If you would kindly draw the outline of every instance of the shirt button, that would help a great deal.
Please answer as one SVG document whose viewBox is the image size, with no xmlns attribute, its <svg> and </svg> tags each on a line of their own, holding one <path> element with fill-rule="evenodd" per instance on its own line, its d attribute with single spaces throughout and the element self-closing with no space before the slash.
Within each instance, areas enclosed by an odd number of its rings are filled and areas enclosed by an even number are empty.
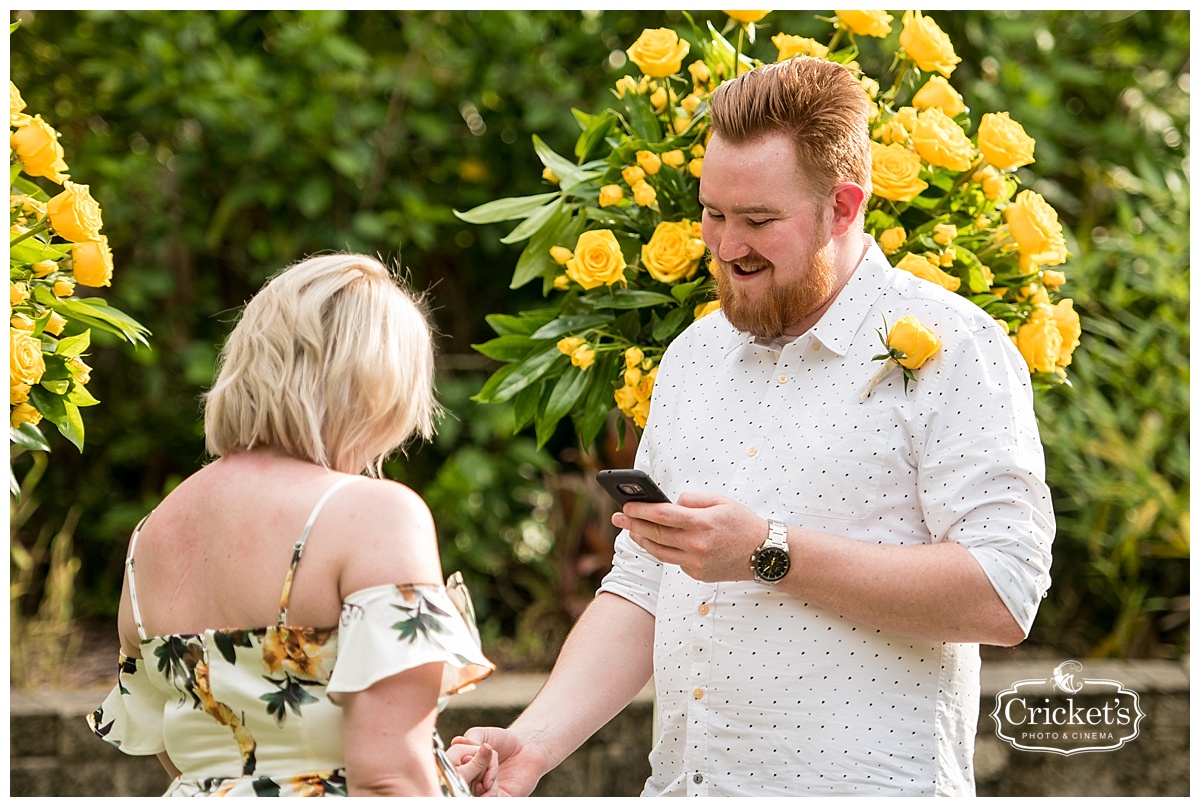
<svg viewBox="0 0 1200 807">
<path fill-rule="evenodd" d="M 704 694 L 704 690 L 700 688 L 695 688 L 692 694 L 694 699 L 698 700 L 702 698 Z"/>
<path fill-rule="evenodd" d="M 703 776 L 697 772 L 693 777 L 693 782 L 696 784 L 701 784 L 703 781 Z"/>
<path fill-rule="evenodd" d="M 781 384 L 785 384 L 788 380 L 788 376 L 785 374 L 780 374 L 778 377 L 778 382 Z"/>
<path fill-rule="evenodd" d="M 813 341 L 811 344 L 811 350 L 815 352 L 821 349 L 821 344 L 817 341 Z"/>
<path fill-rule="evenodd" d="M 757 447 L 751 447 L 748 451 L 748 456 L 753 457 L 757 455 L 758 451 Z"/>
<path fill-rule="evenodd" d="M 709 607 L 707 603 L 702 603 L 698 608 L 698 613 L 702 616 L 706 616 L 709 612 Z"/>
</svg>

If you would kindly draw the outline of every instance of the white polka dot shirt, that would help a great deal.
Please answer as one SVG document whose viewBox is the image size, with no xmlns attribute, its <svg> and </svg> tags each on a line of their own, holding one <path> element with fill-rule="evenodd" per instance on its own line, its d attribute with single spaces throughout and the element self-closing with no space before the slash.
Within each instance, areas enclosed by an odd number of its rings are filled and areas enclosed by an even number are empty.
<svg viewBox="0 0 1200 807">
<path fill-rule="evenodd" d="M 972 552 L 1017 622 L 1027 633 L 1048 585 L 1054 522 L 1027 368 L 1003 329 L 971 302 L 892 266 L 873 242 L 865 259 L 819 323 L 783 347 L 767 347 L 734 329 L 719 312 L 701 319 L 672 343 L 662 363 L 636 461 L 673 500 L 686 490 L 730 495 L 762 516 L 802 528 L 890 546 L 956 541 Z M 918 640 L 883 632 L 755 582 L 704 584 L 644 553 L 623 531 L 618 537 L 613 569 L 599 589 L 627 598 L 656 617 L 654 664 L 659 730 L 643 795 L 973 795 L 972 757 L 979 701 L 979 646 Z M 883 348 L 877 330 L 910 313 L 936 332 L 943 346 L 915 375 L 906 395 L 898 369 L 860 402 Z"/>
</svg>

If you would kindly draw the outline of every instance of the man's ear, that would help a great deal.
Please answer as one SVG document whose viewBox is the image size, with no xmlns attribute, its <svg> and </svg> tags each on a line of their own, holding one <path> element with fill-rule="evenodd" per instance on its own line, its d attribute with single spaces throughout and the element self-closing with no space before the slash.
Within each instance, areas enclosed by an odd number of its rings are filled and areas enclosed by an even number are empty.
<svg viewBox="0 0 1200 807">
<path fill-rule="evenodd" d="M 834 187 L 832 195 L 832 224 L 831 235 L 836 236 L 844 235 L 855 222 L 859 220 L 862 208 L 865 203 L 866 195 L 864 189 L 857 184 L 849 182 L 843 182 Z"/>
</svg>

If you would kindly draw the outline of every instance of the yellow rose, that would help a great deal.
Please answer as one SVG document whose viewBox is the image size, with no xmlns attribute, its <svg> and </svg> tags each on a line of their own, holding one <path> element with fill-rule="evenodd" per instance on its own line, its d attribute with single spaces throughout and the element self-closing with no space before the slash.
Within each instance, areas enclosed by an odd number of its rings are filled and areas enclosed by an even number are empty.
<svg viewBox="0 0 1200 807">
<path fill-rule="evenodd" d="M 1081 333 L 1081 327 L 1079 315 L 1073 308 L 1073 301 L 1069 299 L 1064 299 L 1051 309 L 1062 340 L 1057 365 L 1063 367 L 1068 366 L 1071 362 L 1073 352 L 1079 344 Z"/>
<path fill-rule="evenodd" d="M 721 305 L 719 300 L 714 300 L 696 306 L 694 310 L 694 318 L 697 320 L 714 312 L 720 310 Z"/>
<path fill-rule="evenodd" d="M 706 85 L 712 80 L 712 75 L 710 70 L 705 62 L 701 60 L 693 61 L 687 68 L 692 78 L 694 84 L 702 84 Z"/>
<path fill-rule="evenodd" d="M 918 177 L 922 169 L 921 159 L 917 154 L 900 145 L 882 145 L 871 141 L 871 177 L 873 193 L 883 198 L 895 201 L 908 202 L 921 193 L 929 185 Z"/>
<path fill-rule="evenodd" d="M 919 112 L 915 107 L 907 106 L 896 111 L 892 118 L 893 121 L 903 126 L 910 135 L 915 128 L 917 123 Z"/>
<path fill-rule="evenodd" d="M 635 391 L 639 401 L 649 401 L 652 395 L 653 388 L 658 370 L 657 365 L 645 373 L 642 378 L 636 386 Z"/>
<path fill-rule="evenodd" d="M 939 262 L 942 267 L 951 267 L 954 263 L 956 259 L 956 254 L 955 250 L 951 248 L 943 249 L 939 256 Z"/>
<path fill-rule="evenodd" d="M 29 298 L 29 292 L 25 283 L 16 283 L 10 282 L 10 307 L 15 306 L 20 304 Z"/>
<path fill-rule="evenodd" d="M 635 388 L 640 381 L 643 375 L 640 367 L 635 366 L 633 367 L 627 367 L 624 372 L 623 378 L 626 386 Z"/>
<path fill-rule="evenodd" d="M 16 130 L 10 135 L 10 146 L 24 166 L 22 170 L 28 175 L 44 177 L 61 185 L 68 178 L 63 149 L 58 141 L 59 133 L 37 115 L 22 121 Z"/>
<path fill-rule="evenodd" d="M 674 168 L 678 168 L 686 162 L 686 157 L 680 148 L 663 153 L 661 157 L 663 163 Z"/>
<path fill-rule="evenodd" d="M 63 184 L 64 190 L 47 202 L 47 212 L 52 226 L 59 236 L 68 241 L 76 242 L 97 241 L 100 237 L 100 230 L 102 226 L 101 208 L 91 196 L 88 185 L 77 184 L 67 180 Z"/>
<path fill-rule="evenodd" d="M 45 370 L 41 341 L 26 330 L 10 328 L 10 383 L 16 383 L 34 385 L 40 381 Z"/>
<path fill-rule="evenodd" d="M 586 345 L 582 345 L 575 350 L 571 355 L 571 363 L 583 370 L 588 369 L 595 361 L 595 351 Z"/>
<path fill-rule="evenodd" d="M 71 250 L 74 277 L 77 283 L 91 287 L 110 286 L 113 269 L 112 257 L 106 236 L 100 235 L 96 240 L 80 240 L 73 244 Z"/>
<path fill-rule="evenodd" d="M 949 116 L 954 117 L 965 111 L 966 107 L 961 95 L 952 87 L 946 79 L 939 75 L 935 75 L 915 94 L 912 100 L 912 105 L 919 110 L 934 108 L 939 108 Z"/>
<path fill-rule="evenodd" d="M 636 158 L 638 166 L 644 171 L 646 175 L 654 175 L 660 170 L 662 162 L 659 156 L 649 151 L 644 150 L 636 152 Z"/>
<path fill-rule="evenodd" d="M 650 402 L 647 398 L 646 400 L 639 400 L 633 409 L 633 418 L 635 423 L 640 429 L 646 426 L 650 409 Z"/>
<path fill-rule="evenodd" d="M 701 176 L 703 168 L 703 158 L 697 158 L 692 160 L 688 164 L 688 168 L 689 172 L 693 177 L 698 178 Z"/>
<path fill-rule="evenodd" d="M 640 166 L 629 166 L 622 170 L 622 178 L 632 187 L 645 178 L 646 173 Z"/>
<path fill-rule="evenodd" d="M 758 22 L 771 12 L 768 10 L 735 10 L 733 11 L 725 11 L 723 12 L 733 19 L 744 24 L 750 24 Z"/>
<path fill-rule="evenodd" d="M 672 127 L 674 134 L 679 135 L 683 134 L 691 126 L 692 122 L 691 118 L 686 115 L 682 116 L 676 116 L 673 122 Z"/>
<path fill-rule="evenodd" d="M 897 361 L 904 367 L 913 370 L 920 368 L 941 346 L 941 342 L 931 329 L 923 324 L 914 316 L 909 315 L 900 318 L 889 331 L 886 342 L 889 348 L 894 348 L 905 355 Z"/>
<path fill-rule="evenodd" d="M 51 313 L 42 329 L 55 336 L 60 336 L 68 321 L 56 312 Z"/>
<path fill-rule="evenodd" d="M 635 203 L 642 207 L 648 207 L 653 204 L 657 196 L 656 192 L 646 181 L 640 181 L 632 186 L 632 191 Z"/>
<path fill-rule="evenodd" d="M 36 326 L 34 320 L 22 313 L 15 313 L 10 318 L 10 327 L 21 331 L 32 332 Z"/>
<path fill-rule="evenodd" d="M 970 168 L 975 155 L 974 148 L 969 139 L 958 124 L 938 108 L 930 108 L 919 113 L 916 125 L 913 130 L 913 146 L 923 159 L 932 165 L 943 167 L 956 171 L 964 171 Z"/>
<path fill-rule="evenodd" d="M 561 338 L 556 344 L 557 349 L 562 353 L 569 356 L 573 354 L 578 348 L 586 344 L 586 340 L 580 337 L 569 336 Z"/>
<path fill-rule="evenodd" d="M 10 379 L 10 404 L 19 404 L 27 401 L 31 385 L 23 383 L 13 383 Z"/>
<path fill-rule="evenodd" d="M 892 119 L 876 128 L 874 135 L 874 139 L 885 145 L 899 144 L 902 145 L 906 143 L 910 137 L 910 133 L 899 121 Z"/>
<path fill-rule="evenodd" d="M 564 267 L 573 256 L 571 250 L 557 245 L 550 248 L 549 252 L 552 259 L 555 263 Z"/>
<path fill-rule="evenodd" d="M 1015 191 L 1015 184 L 1008 178 L 1000 174 L 998 170 L 991 165 L 985 164 L 972 176 L 976 181 L 980 182 L 985 198 L 991 201 L 1000 201 L 1005 200 Z"/>
<path fill-rule="evenodd" d="M 614 391 L 614 400 L 621 411 L 628 416 L 632 417 L 634 409 L 638 402 L 634 389 L 628 385 Z"/>
<path fill-rule="evenodd" d="M 628 347 L 624 354 L 625 363 L 627 367 L 635 367 L 641 364 L 644 358 L 644 353 L 639 347 L 635 346 Z"/>
<path fill-rule="evenodd" d="M 892 16 L 883 10 L 844 10 L 846 11 L 835 11 L 839 26 L 854 34 L 879 38 L 884 38 L 890 33 Z"/>
<path fill-rule="evenodd" d="M 1001 171 L 1011 169 L 1034 162 L 1035 139 L 1027 135 L 1021 124 L 1011 120 L 1007 112 L 983 114 L 978 130 L 978 148 L 987 161 Z"/>
<path fill-rule="evenodd" d="M 77 357 L 72 359 L 67 359 L 67 369 L 71 371 L 71 375 L 81 384 L 85 384 L 91 381 L 91 367 L 83 363 L 83 359 Z"/>
<path fill-rule="evenodd" d="M 860 85 L 869 98 L 873 99 L 877 97 L 879 92 L 879 83 L 874 79 L 865 75 L 858 78 Z M 873 104 L 874 110 L 871 116 L 873 118 L 878 114 L 878 110 L 877 106 Z"/>
<path fill-rule="evenodd" d="M 1062 352 L 1063 339 L 1054 313 L 1045 309 L 1039 309 L 1034 311 L 1030 319 L 1019 327 L 1015 338 L 1016 346 L 1032 372 L 1054 372 L 1058 364 L 1059 357 Z"/>
<path fill-rule="evenodd" d="M 950 39 L 933 20 L 923 16 L 922 11 L 906 11 L 902 19 L 903 27 L 900 37 L 900 45 L 908 56 L 923 72 L 939 72 L 947 78 L 961 60 L 955 53 Z"/>
<path fill-rule="evenodd" d="M 955 225 L 947 223 L 940 223 L 934 226 L 933 233 L 933 238 L 935 242 L 944 246 L 948 245 L 956 239 L 959 234 Z"/>
<path fill-rule="evenodd" d="M 694 93 L 690 93 L 681 102 L 681 106 L 688 115 L 695 115 L 702 103 L 702 99 Z"/>
<path fill-rule="evenodd" d="M 53 293 L 56 297 L 68 297 L 73 295 L 75 287 L 75 283 L 70 280 L 64 278 L 60 278 L 54 282 L 52 289 Z"/>
<path fill-rule="evenodd" d="M 626 52 L 630 59 L 645 75 L 656 78 L 664 78 L 680 71 L 683 61 L 690 49 L 689 43 L 680 39 L 674 30 L 666 28 L 646 29 Z"/>
<path fill-rule="evenodd" d="M 667 105 L 668 101 L 668 94 L 665 88 L 659 87 L 651 95 L 650 100 L 652 105 L 656 111 L 659 111 Z"/>
<path fill-rule="evenodd" d="M 55 271 L 59 268 L 57 262 L 49 260 L 44 260 L 31 265 L 33 276 L 39 278 L 44 277 Z"/>
<path fill-rule="evenodd" d="M 797 56 L 810 56 L 818 58 L 825 58 L 828 54 L 828 47 L 810 38 L 778 33 L 770 39 L 779 51 L 777 61 L 782 62 Z"/>
<path fill-rule="evenodd" d="M 10 127 L 14 127 L 22 125 L 30 117 L 22 112 L 27 107 L 17 87 L 10 79 Z"/>
<path fill-rule="evenodd" d="M 553 283 L 553 287 L 558 290 L 564 291 L 570 288 L 570 279 L 564 274 L 555 276 Z"/>
<path fill-rule="evenodd" d="M 1046 270 L 1042 272 L 1042 281 L 1045 286 L 1052 290 L 1056 290 L 1067 281 L 1065 274 L 1059 271 L 1051 270 Z"/>
<path fill-rule="evenodd" d="M 610 184 L 602 187 L 599 193 L 599 203 L 600 207 L 605 207 L 617 205 L 624 199 L 624 192 L 620 185 Z"/>
<path fill-rule="evenodd" d="M 611 229 L 585 231 L 578 239 L 572 258 L 566 265 L 566 275 L 585 289 L 590 289 L 603 285 L 610 285 L 623 280 L 626 263 L 618 242 Z"/>
<path fill-rule="evenodd" d="M 895 253 L 904 245 L 907 240 L 907 234 L 903 227 L 893 227 L 882 232 L 879 237 L 879 244 L 883 252 L 888 255 Z"/>
<path fill-rule="evenodd" d="M 41 420 L 42 416 L 33 406 L 28 403 L 21 403 L 12 411 L 10 423 L 13 428 L 17 428 L 24 423 L 29 423 L 36 426 Z"/>
<path fill-rule="evenodd" d="M 615 84 L 615 92 L 619 98 L 624 98 L 627 92 L 636 94 L 639 89 L 638 82 L 631 76 L 626 75 L 620 78 Z"/>
<path fill-rule="evenodd" d="M 960 279 L 945 273 L 941 268 L 924 256 L 908 253 L 902 257 L 896 266 L 913 274 L 918 277 L 940 285 L 951 291 L 957 291 L 961 283 Z"/>
<path fill-rule="evenodd" d="M 1024 266 L 1029 267 L 1060 264 L 1066 261 L 1066 245 L 1056 211 L 1046 202 L 1042 196 L 1031 190 L 1024 190 L 1004 209 L 1004 216 L 1012 235 L 1016 239 Z"/>
<path fill-rule="evenodd" d="M 664 283 L 674 283 L 682 278 L 690 279 L 695 275 L 705 251 L 705 246 L 702 240 L 694 237 L 691 232 L 690 222 L 660 222 L 648 242 L 642 248 L 641 253 L 643 264 L 654 279 Z"/>
</svg>

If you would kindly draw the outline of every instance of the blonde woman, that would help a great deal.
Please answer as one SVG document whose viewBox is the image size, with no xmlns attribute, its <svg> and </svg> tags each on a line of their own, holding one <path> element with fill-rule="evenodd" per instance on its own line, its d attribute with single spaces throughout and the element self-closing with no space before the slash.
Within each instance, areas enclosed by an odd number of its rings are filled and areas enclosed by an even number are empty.
<svg viewBox="0 0 1200 807">
<path fill-rule="evenodd" d="M 157 755 L 174 778 L 165 795 L 469 795 L 463 778 L 480 790 L 491 759 L 456 770 L 446 762 L 434 729 L 440 700 L 471 687 L 495 668 L 483 654 L 459 578 L 443 586 L 433 520 L 424 502 L 411 489 L 380 477 L 382 461 L 413 436 L 430 437 L 435 416 L 432 337 L 422 303 L 377 260 L 360 255 L 326 254 L 299 262 L 272 278 L 248 304 L 223 349 L 215 382 L 204 400 L 207 449 L 216 459 L 180 484 L 140 523 L 131 537 L 118 619 L 121 649 L 118 686 L 88 720 L 95 733 L 127 754 Z"/>
</svg>

